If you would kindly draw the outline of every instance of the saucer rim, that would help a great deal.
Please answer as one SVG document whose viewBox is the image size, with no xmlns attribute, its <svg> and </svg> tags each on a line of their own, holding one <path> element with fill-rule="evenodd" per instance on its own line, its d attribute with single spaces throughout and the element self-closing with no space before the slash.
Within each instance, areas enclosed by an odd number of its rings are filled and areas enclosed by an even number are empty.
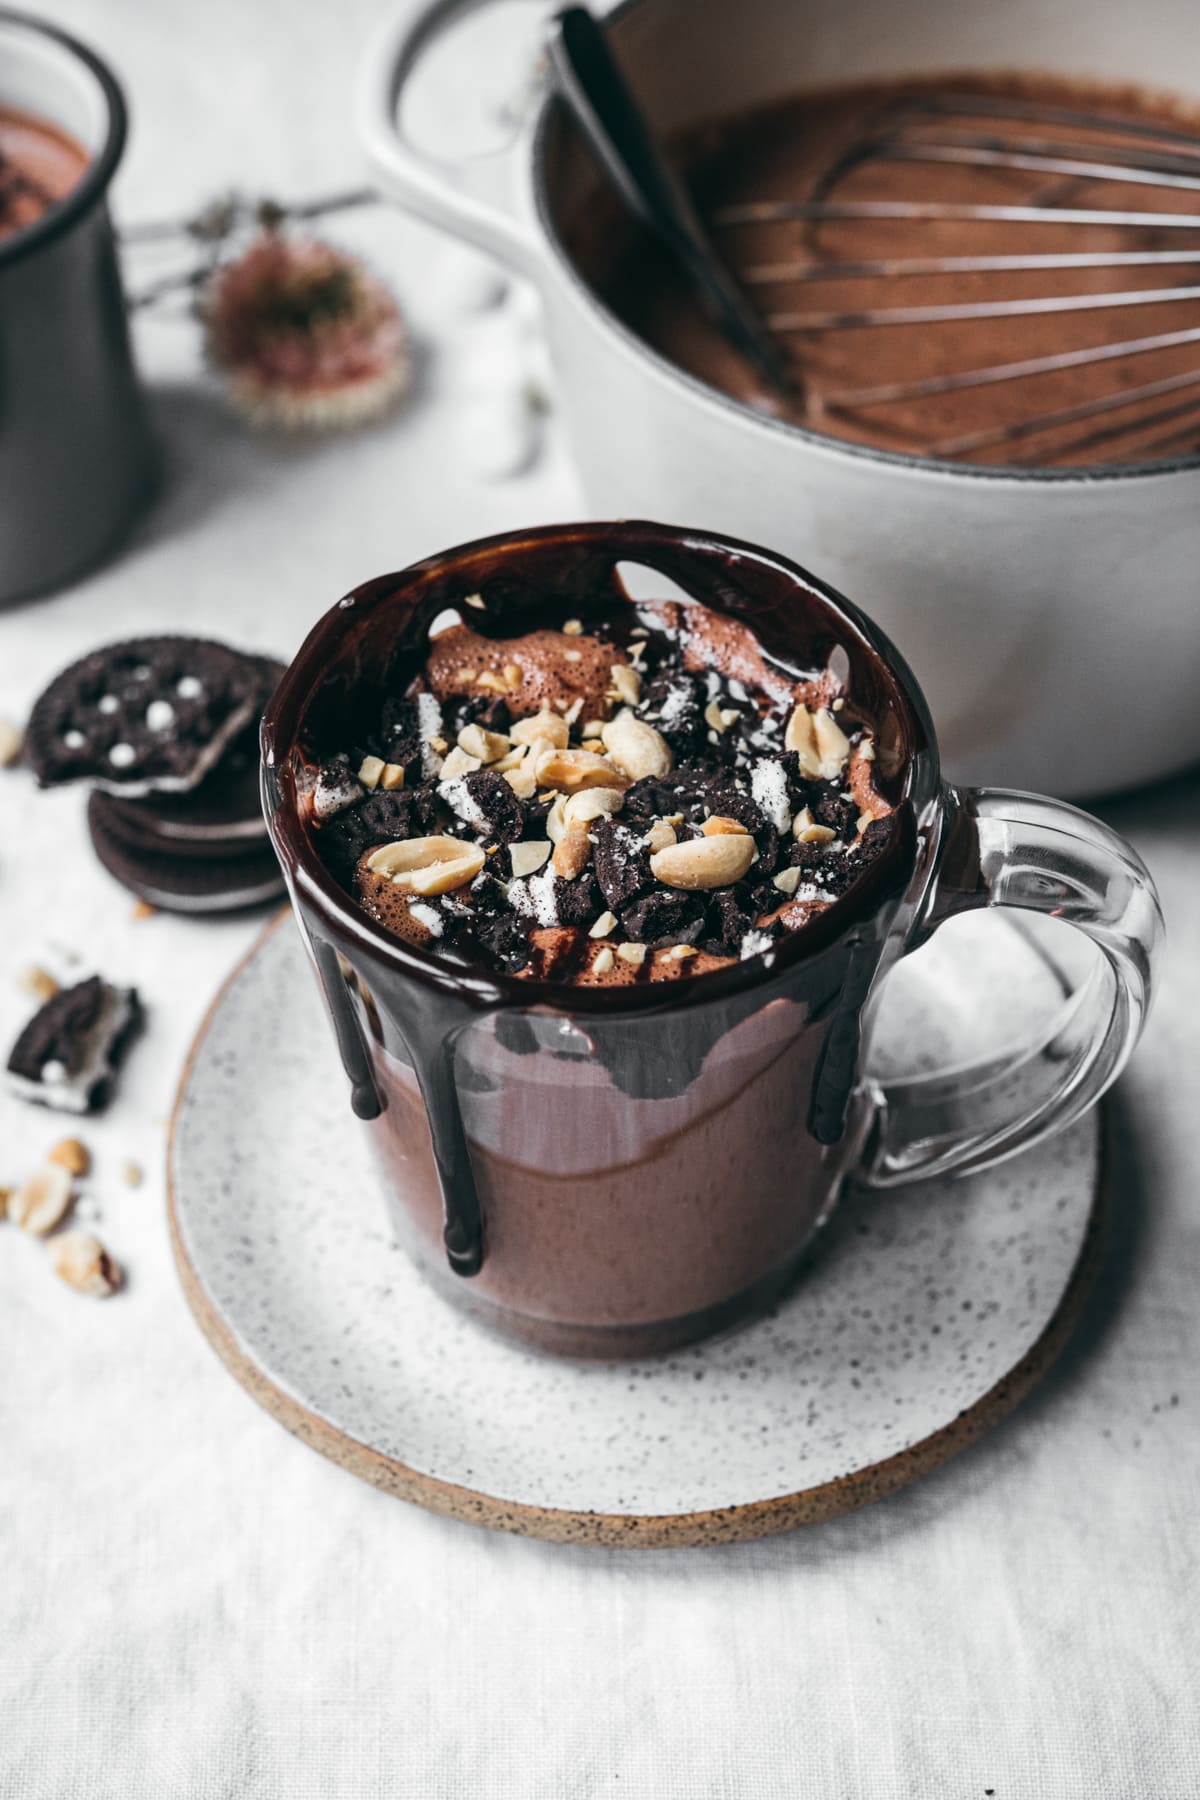
<svg viewBox="0 0 1200 1800">
<path fill-rule="evenodd" d="M 812 1487 L 720 1508 L 671 1513 L 614 1513 L 544 1506 L 510 1500 L 418 1470 L 354 1437 L 289 1394 L 252 1359 L 208 1294 L 185 1246 L 175 1179 L 177 1127 L 193 1076 L 215 1016 L 233 986 L 293 912 L 284 906 L 266 924 L 221 983 L 202 1016 L 184 1062 L 170 1117 L 167 1150 L 167 1214 L 171 1250 L 186 1302 L 205 1339 L 235 1379 L 266 1412 L 301 1442 L 379 1490 L 445 1517 L 542 1541 L 595 1547 L 680 1548 L 753 1541 L 825 1521 L 880 1500 L 948 1463 L 1010 1414 L 1049 1371 L 1078 1326 L 1102 1265 L 1112 1211 L 1110 1114 L 1103 1103 L 1097 1110 L 1098 1156 L 1095 1186 L 1086 1231 L 1063 1293 L 1044 1330 L 1013 1368 L 959 1415 L 927 1437 L 875 1463 Z"/>
</svg>

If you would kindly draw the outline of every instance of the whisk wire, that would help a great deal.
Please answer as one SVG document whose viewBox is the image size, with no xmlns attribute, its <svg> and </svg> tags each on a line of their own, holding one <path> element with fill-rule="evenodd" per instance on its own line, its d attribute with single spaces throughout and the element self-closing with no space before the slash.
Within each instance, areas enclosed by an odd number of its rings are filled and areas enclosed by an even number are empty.
<svg viewBox="0 0 1200 1800">
<path fill-rule="evenodd" d="M 1200 264 L 1200 247 L 1163 245 L 1163 234 L 1200 233 L 1200 212 L 1114 204 L 1102 187 L 1140 187 L 1174 194 L 1200 192 L 1200 133 L 1172 125 L 1000 95 L 904 95 L 875 112 L 863 136 L 840 150 L 802 197 L 739 201 L 714 208 L 710 224 L 725 234 L 756 226 L 884 223 L 1119 230 L 1133 240 L 1120 248 L 1035 248 L 1038 238 L 1010 251 L 946 254 L 920 253 L 919 241 L 897 255 L 855 255 L 840 243 L 835 257 L 822 256 L 816 236 L 805 242 L 803 255 L 751 263 L 739 275 L 745 288 L 926 276 L 1153 269 L 1167 271 L 1160 285 L 1003 297 L 766 311 L 765 324 L 778 336 L 1115 312 L 1121 309 L 1200 302 L 1200 286 L 1188 273 Z M 1200 437 L 1200 371 L 1189 368 L 974 431 L 960 431 L 924 445 L 927 454 L 954 457 L 1026 442 L 1083 421 L 1096 422 L 1055 448 L 1057 457 L 1140 436 L 1158 424 L 1172 423 L 1172 444 Z M 845 415 L 1146 356 L 1200 343 L 1200 325 L 828 393 L 822 398 L 828 413 Z M 1030 195 L 982 199 L 877 197 L 838 191 L 851 176 L 866 177 L 874 166 L 910 164 L 1048 177 Z M 1189 398 L 1149 413 L 1127 410 L 1176 392 Z M 993 122 L 1032 128 L 1024 132 L 980 128 Z M 1089 132 L 1104 133 L 1105 143 L 1079 141 Z M 1047 133 L 1059 126 L 1070 130 L 1060 141 Z"/>
</svg>

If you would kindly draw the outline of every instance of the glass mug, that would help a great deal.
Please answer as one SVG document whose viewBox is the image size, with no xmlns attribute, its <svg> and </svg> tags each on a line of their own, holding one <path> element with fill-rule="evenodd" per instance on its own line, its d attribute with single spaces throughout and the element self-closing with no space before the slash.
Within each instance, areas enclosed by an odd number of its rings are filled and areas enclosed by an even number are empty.
<svg viewBox="0 0 1200 1800">
<path fill-rule="evenodd" d="M 368 1121 L 396 1232 L 433 1280 L 490 1324 L 544 1348 L 575 1355 L 634 1356 L 665 1350 L 723 1328 L 769 1304 L 792 1276 L 848 1174 L 881 1186 L 985 1166 L 1069 1124 L 1096 1101 L 1123 1068 L 1143 1025 L 1162 920 L 1151 878 L 1132 848 L 1092 817 L 1055 800 L 996 790 L 959 790 L 941 779 L 932 722 L 912 673 L 881 631 L 852 604 L 789 561 L 753 546 L 659 525 L 624 521 L 553 527 L 471 543 L 355 589 L 318 622 L 283 678 L 262 724 L 264 801 L 270 833 L 327 1002 L 357 1116 Z M 404 686 L 439 615 L 478 592 L 505 634 L 627 603 L 620 566 L 634 564 L 753 630 L 767 656 L 798 676 L 828 663 L 876 727 L 876 785 L 895 804 L 898 830 L 843 898 L 761 956 L 691 981 L 589 989 L 498 974 L 446 948 L 413 948 L 380 929 L 339 886 L 315 853 L 299 801 L 323 745 L 356 741 L 355 698 Z M 903 1105 L 862 1076 L 865 1023 L 887 969 L 956 912 L 996 905 L 1050 914 L 1074 924 L 1104 951 L 1065 1032 L 1011 1079 L 1016 1054 L 971 1081 L 917 1082 Z"/>
</svg>

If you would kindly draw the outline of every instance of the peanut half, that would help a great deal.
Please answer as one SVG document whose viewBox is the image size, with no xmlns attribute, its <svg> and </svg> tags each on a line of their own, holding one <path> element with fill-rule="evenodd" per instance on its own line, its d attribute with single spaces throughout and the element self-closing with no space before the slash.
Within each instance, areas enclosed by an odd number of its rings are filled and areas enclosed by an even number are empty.
<svg viewBox="0 0 1200 1800">
<path fill-rule="evenodd" d="M 18 1189 L 9 1202 L 8 1217 L 22 1229 L 40 1236 L 48 1235 L 60 1224 L 70 1208 L 72 1199 L 72 1173 L 58 1162 L 45 1164 Z"/>
<path fill-rule="evenodd" d="M 540 787 L 556 788 L 569 795 L 591 788 L 622 789 L 630 784 L 608 758 L 579 749 L 554 750 L 546 751 L 539 757 L 536 768 L 536 779 Z"/>
<path fill-rule="evenodd" d="M 651 870 L 656 879 L 668 886 L 688 890 L 706 890 L 730 885 L 743 877 L 748 871 L 755 854 L 754 839 L 747 834 L 723 834 L 691 839 L 659 849 L 650 858 Z"/>
<path fill-rule="evenodd" d="M 555 846 L 551 860 L 555 875 L 567 880 L 573 880 L 581 874 L 589 859 L 591 850 L 590 838 L 585 827 L 580 825 L 570 825 Z"/>
<path fill-rule="evenodd" d="M 828 708 L 820 708 L 815 714 L 803 706 L 797 706 L 791 715 L 785 733 L 785 748 L 798 754 L 801 774 L 810 779 L 831 780 L 838 776 L 848 760 L 850 752 L 849 740 Z"/>
<path fill-rule="evenodd" d="M 92 1235 L 83 1231 L 72 1231 L 63 1234 L 54 1240 L 50 1248 L 51 1263 L 56 1274 L 69 1285 L 81 1292 L 94 1297 L 108 1297 L 121 1286 L 122 1271 L 100 1242 Z"/>
<path fill-rule="evenodd" d="M 385 844 L 370 854 L 366 865 L 372 872 L 388 876 L 403 891 L 423 896 L 435 896 L 464 886 L 478 875 L 484 866 L 485 854 L 479 846 L 447 836 L 438 835 Z"/>
<path fill-rule="evenodd" d="M 677 840 L 677 833 L 673 826 L 664 820 L 655 820 L 642 841 L 652 854 L 666 847 L 675 844 Z"/>
<path fill-rule="evenodd" d="M 56 1143 L 48 1153 L 47 1163 L 62 1165 L 73 1177 L 83 1177 L 88 1174 L 91 1166 L 91 1156 L 85 1144 L 79 1138 L 64 1138 Z"/>
<path fill-rule="evenodd" d="M 540 737 L 556 748 L 566 748 L 569 742 L 570 730 L 564 718 L 547 707 L 536 714 L 519 719 L 512 727 L 510 734 L 512 741 L 519 744 L 534 744 Z"/>
<path fill-rule="evenodd" d="M 673 764 L 672 754 L 666 739 L 652 726 L 637 717 L 628 707 L 624 708 L 603 727 L 602 738 L 609 756 L 632 781 L 668 774 Z"/>
<path fill-rule="evenodd" d="M 624 800 L 624 792 L 617 788 L 595 787 L 574 794 L 564 802 L 562 816 L 566 826 L 585 825 L 599 818 L 612 816 L 621 811 Z"/>
</svg>

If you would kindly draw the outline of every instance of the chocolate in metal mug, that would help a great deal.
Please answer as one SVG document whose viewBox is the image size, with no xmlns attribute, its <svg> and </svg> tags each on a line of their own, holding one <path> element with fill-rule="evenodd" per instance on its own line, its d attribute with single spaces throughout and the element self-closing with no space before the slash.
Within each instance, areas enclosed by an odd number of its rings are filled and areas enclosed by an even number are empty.
<svg viewBox="0 0 1200 1800">
<path fill-rule="evenodd" d="M 905 662 L 865 614 L 789 561 L 749 545 L 658 525 L 626 522 L 553 527 L 471 543 L 355 589 L 316 625 L 282 680 L 262 724 L 264 799 L 269 829 L 322 984 L 358 1115 L 369 1120 L 397 1231 L 426 1267 L 492 1323 L 553 1350 L 615 1356 L 648 1353 L 707 1334 L 764 1305 L 788 1279 L 848 1174 L 889 1187 L 933 1172 L 978 1169 L 1065 1125 L 1094 1103 L 1125 1065 L 1145 1016 L 1161 918 L 1152 881 L 1133 849 L 1097 821 L 1063 803 L 1008 791 L 961 791 L 943 782 L 926 703 Z M 438 614 L 478 592 L 506 634 L 554 602 L 565 618 L 605 599 L 625 603 L 617 565 L 638 565 L 753 630 L 767 655 L 796 672 L 833 662 L 876 730 L 876 781 L 897 809 L 899 831 L 841 899 L 763 956 L 687 982 L 589 989 L 503 976 L 442 948 L 413 948 L 385 932 L 341 889 L 316 854 L 298 800 L 322 742 L 352 740 L 359 684 L 408 680 Z M 1004 1067 L 963 1095 L 950 1080 L 899 1109 L 861 1077 L 864 1024 L 888 967 L 957 911 L 997 905 L 1056 915 L 1100 945 L 1104 973 L 1018 1097 Z"/>
<path fill-rule="evenodd" d="M 71 134 L 91 159 L 77 184 L 36 221 L 0 241 L 0 603 L 38 593 L 74 577 L 115 545 L 148 497 L 154 469 L 145 407 L 134 368 L 107 193 L 124 148 L 127 122 L 124 100 L 112 72 L 91 50 L 54 28 L 19 13 L 0 10 L 0 104 L 32 115 Z"/>
<path fill-rule="evenodd" d="M 359 132 L 382 189 L 410 210 L 502 259 L 534 283 L 543 304 L 565 423 L 589 507 L 603 517 L 646 511 L 663 518 L 704 518 L 714 530 L 769 543 L 794 556 L 815 559 L 835 585 L 855 595 L 904 647 L 927 693 L 949 767 L 959 780 L 998 780 L 1075 797 L 1131 787 L 1186 767 L 1200 757 L 1200 652 L 1196 572 L 1200 546 L 1200 456 L 1116 469 L 988 469 L 847 444 L 754 411 L 685 373 L 627 329 L 582 276 L 568 243 L 604 178 L 550 85 L 502 153 L 450 161 L 423 155 L 406 131 L 405 91 L 435 39 L 482 0 L 398 0 L 365 57 L 358 107 Z M 940 0 L 624 0 L 606 12 L 605 28 L 651 120 L 668 137 L 807 90 L 916 71 L 1039 69 L 1197 93 L 1194 0 L 1143 0 L 1136 10 L 1112 0 L 1007 0 L 995 6 Z M 1155 704 L 1114 728 L 1109 697 L 1126 691 L 1131 670 L 1152 667 Z M 460 85 L 478 66 L 460 58 Z"/>
</svg>

